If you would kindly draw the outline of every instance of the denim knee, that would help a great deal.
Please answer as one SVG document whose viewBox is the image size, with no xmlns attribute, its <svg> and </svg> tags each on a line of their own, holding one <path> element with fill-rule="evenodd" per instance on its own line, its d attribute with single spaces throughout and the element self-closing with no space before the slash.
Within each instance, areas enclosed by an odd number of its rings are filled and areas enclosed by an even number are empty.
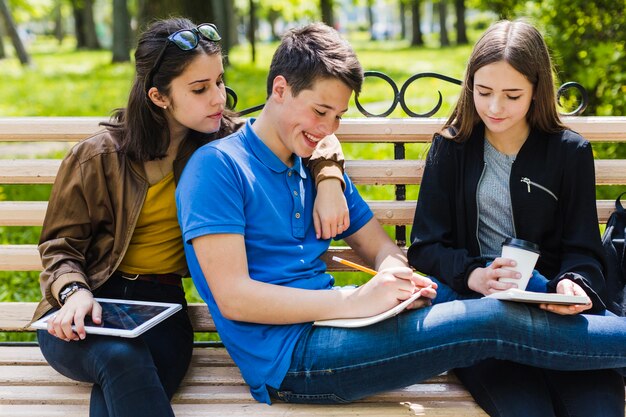
<svg viewBox="0 0 626 417">
<path fill-rule="evenodd" d="M 119 377 L 124 374 L 132 373 L 141 374 L 142 370 L 153 369 L 156 374 L 156 368 L 153 362 L 150 352 L 145 344 L 139 339 L 133 339 L 111 338 L 111 340 L 104 344 L 103 348 L 91 353 L 99 356 L 94 362 L 96 369 L 96 375 L 107 379 Z"/>
</svg>

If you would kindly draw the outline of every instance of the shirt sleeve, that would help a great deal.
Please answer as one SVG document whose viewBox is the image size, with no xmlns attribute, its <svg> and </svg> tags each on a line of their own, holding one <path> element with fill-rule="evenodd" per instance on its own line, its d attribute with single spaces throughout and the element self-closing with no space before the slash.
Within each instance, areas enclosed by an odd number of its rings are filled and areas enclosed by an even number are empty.
<svg viewBox="0 0 626 417">
<path fill-rule="evenodd" d="M 560 272 L 547 284 L 551 291 L 555 291 L 557 285 L 560 280 L 568 278 L 580 285 L 591 299 L 593 303 L 593 311 L 598 311 L 606 308 L 598 295 L 606 291 L 603 270 L 604 257 L 598 224 L 595 189 L 595 177 L 594 162 L 591 144 L 587 141 L 580 141 L 572 151 L 571 158 L 565 165 L 566 170 L 563 180 L 561 199 L 562 238 L 561 242 L 562 252 Z"/>
<path fill-rule="evenodd" d="M 335 135 L 329 135 L 321 140 L 311 157 L 306 161 L 306 165 L 311 172 L 315 180 L 316 185 L 323 180 L 332 178 L 337 179 L 341 182 L 344 189 L 346 185 L 343 177 L 345 160 L 341 145 L 339 141 Z"/>
<path fill-rule="evenodd" d="M 40 253 L 43 269 L 40 275 L 40 284 L 43 295 L 51 305 L 58 306 L 58 294 L 62 287 L 71 282 L 80 282 L 89 286 L 84 269 L 93 234 L 89 207 L 85 197 L 83 176 L 81 168 L 77 158 L 71 151 L 61 164 L 53 186 L 40 237 L 38 249 Z"/>
<path fill-rule="evenodd" d="M 466 248 L 460 247 L 455 247 L 457 211 L 455 199 L 457 195 L 456 172 L 460 167 L 454 155 L 453 143 L 439 135 L 435 135 L 427 159 L 418 198 L 411 236 L 411 244 L 407 254 L 410 265 L 422 273 L 433 276 L 447 284 L 457 292 L 465 294 L 472 292 L 467 285 L 467 280 L 471 272 L 478 267 L 485 266 L 484 258 L 471 256 Z"/>
</svg>

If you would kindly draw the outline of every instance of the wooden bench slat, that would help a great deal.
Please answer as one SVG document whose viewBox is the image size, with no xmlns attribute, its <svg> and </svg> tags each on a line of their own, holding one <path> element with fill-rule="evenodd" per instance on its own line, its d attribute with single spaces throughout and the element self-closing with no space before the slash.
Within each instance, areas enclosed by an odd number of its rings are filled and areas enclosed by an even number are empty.
<svg viewBox="0 0 626 417">
<path fill-rule="evenodd" d="M 85 384 L 80 382 L 70 379 L 56 372 L 52 367 L 43 366 L 6 365 L 1 367 L 2 372 L 0 375 L 0 386 L 24 386 L 33 385 L 40 386 L 63 385 L 73 386 Z M 183 386 L 194 385 L 243 385 L 244 383 L 238 368 L 233 366 L 222 366 L 218 367 L 191 367 L 189 370 L 182 383 Z"/>
<path fill-rule="evenodd" d="M 0 184 L 53 184 L 60 165 L 61 160 L 57 159 L 2 159 L 0 162 Z"/>
<path fill-rule="evenodd" d="M 386 161 L 378 160 L 359 161 L 350 159 L 346 164 L 346 170 L 355 184 L 418 184 L 421 180 L 424 162 L 420 160 L 390 160 Z M 59 159 L 0 159 L 0 184 L 53 184 L 61 162 Z"/>
<path fill-rule="evenodd" d="M 3 365 L 0 377 L 0 387 L 17 386 L 76 386 L 89 384 L 70 379 L 56 372 L 52 367 L 46 366 Z M 181 385 L 182 387 L 195 386 L 244 386 L 245 384 L 239 370 L 236 366 L 191 366 Z M 441 386 L 449 384 L 460 385 L 456 377 L 445 374 L 428 380 L 426 383 L 435 385 L 430 388 L 411 388 L 416 391 L 422 391 L 426 389 L 430 391 L 442 390 Z M 195 348 L 198 350 L 203 348 Z"/>
<path fill-rule="evenodd" d="M 38 251 L 36 245 L 0 245 L 0 271 L 40 271 L 42 268 Z M 339 256 L 356 262 L 363 263 L 363 261 L 358 257 L 347 247 L 331 247 L 327 253 L 323 257 L 328 266 L 328 271 L 354 271 L 354 269 L 338 263 L 331 261 L 332 256 Z"/>
<path fill-rule="evenodd" d="M 0 405 L 5 404 L 89 404 L 91 386 L 88 384 L 77 386 L 0 386 Z M 425 384 L 416 384 L 401 390 L 394 390 L 366 398 L 358 402 L 367 403 L 376 403 L 410 401 L 457 400 L 471 400 L 471 396 L 464 387 L 458 384 Z M 245 403 L 254 404 L 255 400 L 251 396 L 247 386 L 241 385 L 239 386 L 184 386 L 179 389 L 172 399 L 172 404 L 184 404 Z"/>
<path fill-rule="evenodd" d="M 346 165 L 346 171 L 355 184 L 366 185 L 390 185 L 399 184 L 416 185 L 421 183 L 424 166 L 424 160 L 347 160 Z M 57 159 L 0 159 L 0 184 L 52 184 L 61 162 Z M 617 160 L 603 159 L 595 161 L 596 179 L 596 185 L 626 184 L 626 160 Z"/>
<path fill-rule="evenodd" d="M 374 417 L 401 416 L 454 417 L 462 416 L 473 417 L 483 417 L 487 415 L 472 401 L 426 401 L 421 403 L 369 404 L 360 403 L 337 406 L 288 404 L 277 403 L 271 406 L 263 404 L 213 404 L 209 405 L 201 404 L 174 404 L 173 408 L 177 417 L 274 417 L 343 417 L 370 416 Z M 14 417 L 83 417 L 88 415 L 88 405 L 68 405 L 63 407 L 31 404 L 25 405 L 17 405 L 0 405 L 0 412 L 4 415 Z"/>
<path fill-rule="evenodd" d="M 28 346 L 12 345 L 8 345 L 0 346 L 0 366 L 15 366 L 19 365 L 28 366 L 46 366 L 48 365 L 38 346 Z M 209 367 L 236 366 L 228 353 L 225 348 L 194 348 L 192 358 L 192 366 Z M 202 304 L 192 304 L 198 308 L 203 307 L 208 317 L 208 309 Z"/>
<path fill-rule="evenodd" d="M 2 201 L 0 204 L 0 226 L 42 226 L 48 203 L 44 201 L 38 202 L 16 201 Z M 415 199 L 405 201 L 367 201 L 374 214 L 382 225 L 411 225 L 413 221 L 416 203 Z M 597 206 L 598 214 L 600 223 L 605 223 L 615 207 L 614 200 L 597 200 Z M 0 248 L 0 259 L 2 253 Z"/>
<path fill-rule="evenodd" d="M 0 201 L 0 226 L 42 226 L 48 204 L 46 201 Z M 373 211 L 375 216 L 382 224 L 391 225 L 411 224 L 415 208 L 415 201 L 367 201 Z"/>
<path fill-rule="evenodd" d="M 0 303 L 0 331 L 35 331 L 31 328 L 27 328 L 37 305 L 35 302 L 13 302 L 9 303 Z M 206 305 L 202 303 L 191 303 L 188 307 L 188 311 L 193 327 L 196 332 L 212 332 L 216 331 L 214 323 L 209 313 Z M 3 359 L 0 355 L 0 365 Z"/>
<path fill-rule="evenodd" d="M 432 138 L 433 133 L 440 130 L 446 118 L 347 118 L 342 121 L 336 134 L 343 142 L 429 142 Z M 106 117 L 5 117 L 0 119 L 0 141 L 78 141 L 88 137 L 102 129 L 98 123 L 106 120 Z M 626 117 L 620 116 L 601 117 L 595 116 L 587 116 L 563 117 L 564 123 L 590 141 L 626 141 Z"/>
<path fill-rule="evenodd" d="M 42 226 L 48 204 L 48 201 L 0 201 L 0 226 Z"/>
</svg>

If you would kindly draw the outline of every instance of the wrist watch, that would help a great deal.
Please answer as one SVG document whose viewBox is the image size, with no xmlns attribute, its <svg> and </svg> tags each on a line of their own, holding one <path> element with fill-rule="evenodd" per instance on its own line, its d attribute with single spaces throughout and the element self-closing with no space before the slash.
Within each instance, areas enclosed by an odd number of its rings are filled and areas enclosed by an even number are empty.
<svg viewBox="0 0 626 417">
<path fill-rule="evenodd" d="M 80 290 L 85 290 L 89 291 L 88 286 L 80 282 L 71 282 L 62 288 L 59 294 L 59 301 L 61 305 L 64 305 L 66 301 L 69 297 L 75 293 Z"/>
</svg>

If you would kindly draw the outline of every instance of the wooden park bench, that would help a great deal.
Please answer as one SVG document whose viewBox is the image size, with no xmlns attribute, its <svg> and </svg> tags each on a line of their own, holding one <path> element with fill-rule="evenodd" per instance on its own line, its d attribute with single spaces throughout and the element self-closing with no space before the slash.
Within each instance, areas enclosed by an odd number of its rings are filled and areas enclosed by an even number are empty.
<svg viewBox="0 0 626 417">
<path fill-rule="evenodd" d="M 445 374 L 406 388 L 370 397 L 352 404 L 332 406 L 276 404 L 271 406 L 257 403 L 253 400 L 238 370 L 224 349 L 215 343 L 197 343 L 189 372 L 172 402 L 177 416 L 395 416 L 413 415 L 436 416 L 486 416 L 454 376 Z M 416 196 L 415 188 L 421 181 L 425 148 L 414 152 L 410 149 L 429 142 L 442 123 L 443 119 L 394 119 L 369 118 L 344 120 L 337 134 L 343 143 L 370 143 L 383 150 L 376 160 L 351 160 L 350 150 L 362 146 L 346 147 L 347 171 L 356 184 L 376 186 L 390 185 L 389 197 L 368 202 L 381 224 L 396 227 L 397 241 L 402 246 L 406 245 L 406 227 L 412 223 Z M 65 378 L 48 366 L 35 343 L 0 343 L 0 416 L 87 416 L 90 386 Z M 42 147 L 54 142 L 76 142 L 99 130 L 100 118 L 0 118 L 0 148 L 24 143 Z M 0 159 L 0 187 L 5 184 L 52 184 L 61 159 L 26 159 Z M 567 124 L 592 142 L 626 142 L 626 117 L 565 117 Z M 0 201 L 0 226 L 36 226 L 42 224 L 47 202 Z M 35 271 L 42 269 L 36 245 L 20 245 L 2 240 L 0 246 L 0 271 Z M 28 326 L 36 302 L 0 302 L 0 332 L 33 332 Z M 598 185 L 611 184 L 626 185 L 626 160 L 600 159 L 596 161 L 596 180 Z M 216 332 L 205 304 L 192 304 L 189 310 L 196 332 Z M 613 200 L 598 200 L 599 221 L 605 223 L 613 207 Z M 331 247 L 327 256 L 337 255 L 361 263 L 347 247 Z M 328 261 L 329 271 L 348 271 L 344 265 Z M 410 159 L 402 159 L 406 150 Z M 409 189 L 407 201 L 405 185 Z"/>
</svg>

